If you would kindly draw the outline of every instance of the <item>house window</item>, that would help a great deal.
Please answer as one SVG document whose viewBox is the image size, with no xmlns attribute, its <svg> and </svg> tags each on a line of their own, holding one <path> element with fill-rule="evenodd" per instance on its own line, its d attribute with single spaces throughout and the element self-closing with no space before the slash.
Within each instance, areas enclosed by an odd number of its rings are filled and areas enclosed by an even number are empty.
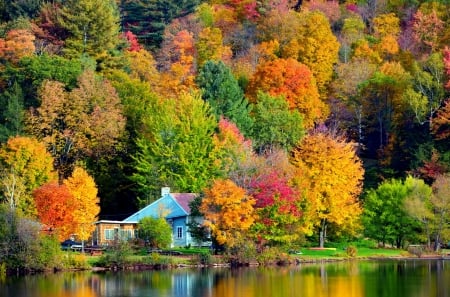
<svg viewBox="0 0 450 297">
<path fill-rule="evenodd" d="M 105 229 L 104 232 L 105 240 L 114 240 L 114 229 Z"/>
<path fill-rule="evenodd" d="M 128 229 L 124 230 L 123 228 L 121 231 L 120 229 L 120 239 L 124 240 L 128 240 L 132 238 L 132 230 Z"/>
<path fill-rule="evenodd" d="M 183 227 L 177 227 L 177 237 L 178 239 L 183 238 Z"/>
</svg>

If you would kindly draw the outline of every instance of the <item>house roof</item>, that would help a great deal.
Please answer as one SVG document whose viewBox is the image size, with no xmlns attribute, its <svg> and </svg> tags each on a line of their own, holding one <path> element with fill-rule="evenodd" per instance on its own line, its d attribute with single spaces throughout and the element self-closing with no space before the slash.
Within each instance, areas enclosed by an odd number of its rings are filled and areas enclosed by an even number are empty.
<svg viewBox="0 0 450 297">
<path fill-rule="evenodd" d="M 173 197 L 189 216 L 190 212 L 191 214 L 191 210 L 189 204 L 197 195 L 193 193 L 171 193 L 170 195 Z"/>
<path fill-rule="evenodd" d="M 193 200 L 196 196 L 196 194 L 190 193 L 168 193 L 159 199 L 148 205 L 142 209 L 125 219 L 124 222 L 139 222 L 142 218 L 151 216 L 152 217 L 158 217 L 162 216 L 168 219 L 186 216 L 190 215 L 190 211 L 189 202 Z"/>
<path fill-rule="evenodd" d="M 100 220 L 93 223 L 96 224 L 125 224 L 130 223 L 131 225 L 131 222 L 122 221 L 112 220 Z"/>
</svg>

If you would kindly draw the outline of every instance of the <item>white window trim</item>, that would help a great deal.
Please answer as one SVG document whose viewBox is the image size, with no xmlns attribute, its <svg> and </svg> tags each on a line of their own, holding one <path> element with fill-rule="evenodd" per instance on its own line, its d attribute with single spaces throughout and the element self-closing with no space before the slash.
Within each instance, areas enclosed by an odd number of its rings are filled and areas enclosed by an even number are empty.
<svg viewBox="0 0 450 297">
<path fill-rule="evenodd" d="M 176 229 L 176 239 L 183 239 L 183 226 L 177 226 Z"/>
</svg>

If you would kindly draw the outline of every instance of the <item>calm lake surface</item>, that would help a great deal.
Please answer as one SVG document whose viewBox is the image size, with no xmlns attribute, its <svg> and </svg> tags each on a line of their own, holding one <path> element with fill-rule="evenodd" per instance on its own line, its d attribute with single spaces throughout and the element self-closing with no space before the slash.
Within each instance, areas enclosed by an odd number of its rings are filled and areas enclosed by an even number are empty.
<svg viewBox="0 0 450 297">
<path fill-rule="evenodd" d="M 23 297 L 64 297 L 68 296 L 87 297 L 124 297 L 128 296 L 169 297 L 257 297 L 265 296 L 276 297 L 294 296 L 303 297 L 323 297 L 327 296 L 340 297 L 431 297 L 435 296 L 444 297 L 450 296 L 450 260 L 417 260 L 389 261 L 358 261 L 316 264 L 303 264 L 293 267 L 255 268 L 230 269 L 226 268 L 200 269 L 178 269 L 159 271 L 129 272 L 101 272 L 63 273 L 9 278 L 0 284 L 0 296 Z"/>
</svg>

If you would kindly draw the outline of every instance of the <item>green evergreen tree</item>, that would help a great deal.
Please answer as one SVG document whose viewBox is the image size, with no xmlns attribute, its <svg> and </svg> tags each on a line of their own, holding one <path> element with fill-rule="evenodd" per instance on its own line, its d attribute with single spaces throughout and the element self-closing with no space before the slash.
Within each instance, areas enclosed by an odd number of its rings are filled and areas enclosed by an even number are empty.
<svg viewBox="0 0 450 297">
<path fill-rule="evenodd" d="M 67 57 L 74 57 L 78 58 L 86 55 L 95 58 L 97 61 L 115 50 L 119 44 L 119 24 L 120 20 L 116 1 L 110 0 L 67 0 L 61 10 L 59 20 L 61 26 L 68 31 L 69 36 L 65 41 L 65 45 L 64 52 Z"/>
<path fill-rule="evenodd" d="M 10 136 L 15 136 L 21 134 L 23 129 L 24 113 L 24 98 L 22 90 L 19 84 L 16 81 L 7 91 L 0 96 L 0 142 L 6 142 Z"/>
<path fill-rule="evenodd" d="M 253 124 L 253 120 L 250 116 L 250 107 L 247 100 L 244 96 L 243 90 L 241 89 L 237 80 L 233 75 L 230 69 L 221 61 L 217 62 L 213 61 L 207 61 L 200 70 L 196 81 L 202 92 L 202 98 L 209 103 L 213 111 L 217 117 L 223 116 L 233 121 L 244 135 L 249 135 Z"/>
<path fill-rule="evenodd" d="M 0 2 L 0 19 L 3 21 L 12 21 L 20 17 L 34 18 L 39 12 L 42 4 L 45 1 L 41 0 L 4 0 Z"/>
<path fill-rule="evenodd" d="M 163 39 L 164 28 L 174 19 L 185 16 L 194 11 L 200 0 L 129 0 L 121 0 L 120 8 L 122 15 L 122 27 L 131 30 L 146 47 L 153 50 L 159 47 Z"/>
</svg>

